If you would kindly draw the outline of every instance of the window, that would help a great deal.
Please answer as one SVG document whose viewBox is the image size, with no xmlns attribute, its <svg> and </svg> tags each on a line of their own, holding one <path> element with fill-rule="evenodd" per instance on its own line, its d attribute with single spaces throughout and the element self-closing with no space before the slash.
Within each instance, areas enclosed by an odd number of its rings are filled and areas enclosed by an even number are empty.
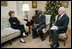
<svg viewBox="0 0 72 49">
<path fill-rule="evenodd" d="M 17 16 L 24 16 L 24 12 L 22 10 L 23 1 L 18 1 L 16 2 L 17 6 Z"/>
</svg>

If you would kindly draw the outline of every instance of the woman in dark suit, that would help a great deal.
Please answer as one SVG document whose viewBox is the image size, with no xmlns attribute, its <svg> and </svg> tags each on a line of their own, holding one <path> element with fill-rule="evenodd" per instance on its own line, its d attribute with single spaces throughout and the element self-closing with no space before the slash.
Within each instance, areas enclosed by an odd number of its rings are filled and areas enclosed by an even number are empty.
<svg viewBox="0 0 72 49">
<path fill-rule="evenodd" d="M 19 29 L 21 33 L 21 38 L 20 42 L 25 43 L 24 39 L 22 38 L 27 35 L 24 33 L 26 33 L 25 29 L 23 25 L 22 24 L 21 26 L 19 21 L 15 16 L 14 18 L 15 12 L 13 11 L 9 11 L 9 17 L 10 15 L 9 21 L 11 25 L 11 28 L 15 29 Z"/>
</svg>

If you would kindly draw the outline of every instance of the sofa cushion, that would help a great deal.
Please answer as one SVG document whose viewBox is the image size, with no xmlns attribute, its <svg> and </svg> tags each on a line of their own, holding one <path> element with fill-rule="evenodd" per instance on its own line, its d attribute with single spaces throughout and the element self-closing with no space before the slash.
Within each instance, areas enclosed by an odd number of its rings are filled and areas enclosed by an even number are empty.
<svg viewBox="0 0 72 49">
<path fill-rule="evenodd" d="M 20 33 L 20 30 L 9 28 L 3 28 L 5 29 L 1 29 L 1 38 L 3 38 L 7 36 L 11 35 L 15 33 Z"/>
<path fill-rule="evenodd" d="M 66 37 L 66 34 L 65 33 L 61 33 L 60 35 L 59 33 L 59 36 Z"/>
<path fill-rule="evenodd" d="M 9 18 L 5 18 L 1 17 L 1 29 L 3 29 L 9 27 L 10 27 Z"/>
</svg>

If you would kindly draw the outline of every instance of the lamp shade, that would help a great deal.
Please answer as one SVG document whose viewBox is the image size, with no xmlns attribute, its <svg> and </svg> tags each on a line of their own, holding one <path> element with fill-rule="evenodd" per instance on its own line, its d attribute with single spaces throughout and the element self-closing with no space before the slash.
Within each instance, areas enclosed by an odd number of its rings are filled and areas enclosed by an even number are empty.
<svg viewBox="0 0 72 49">
<path fill-rule="evenodd" d="M 29 11 L 30 9 L 29 10 L 29 5 L 27 4 L 23 4 L 22 7 L 22 11 Z"/>
</svg>

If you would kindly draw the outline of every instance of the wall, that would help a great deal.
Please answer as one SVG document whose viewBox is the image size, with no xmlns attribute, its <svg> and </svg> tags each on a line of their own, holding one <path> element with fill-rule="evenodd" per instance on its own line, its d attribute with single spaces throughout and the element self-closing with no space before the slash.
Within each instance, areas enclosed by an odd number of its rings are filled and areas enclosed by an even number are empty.
<svg viewBox="0 0 72 49">
<path fill-rule="evenodd" d="M 29 13 L 28 13 L 31 18 L 34 14 L 34 11 L 37 9 L 39 9 L 43 11 L 45 11 L 45 5 L 46 7 L 45 3 L 46 5 L 46 1 L 37 1 L 37 8 L 32 8 L 32 1 L 24 1 L 24 3 L 26 3 L 30 5 L 30 9 Z M 69 17 L 69 29 L 71 29 L 71 1 L 69 1 L 68 8 L 66 8 L 66 13 Z"/>
<path fill-rule="evenodd" d="M 39 2 L 37 2 L 37 8 L 32 8 L 32 1 L 24 1 L 24 4 L 29 4 L 30 10 L 31 11 L 28 11 L 29 18 L 33 18 L 32 17 L 35 13 L 35 9 L 36 11 L 39 7 L 38 8 Z"/>
<path fill-rule="evenodd" d="M 32 1 L 24 1 L 24 4 L 29 4 L 30 8 L 30 11 L 28 13 L 31 18 L 35 13 L 36 12 L 34 11 L 39 9 L 43 11 L 46 9 L 44 8 L 45 6 L 46 1 L 37 1 L 37 8 L 32 8 Z"/>
<path fill-rule="evenodd" d="M 40 9 L 40 10 L 45 11 L 45 5 L 46 7 L 45 3 L 46 5 L 46 1 L 37 1 L 37 8 L 32 8 L 32 1 L 24 1 L 24 4 L 29 4 L 30 8 L 30 11 L 28 11 L 29 18 L 30 20 L 35 13 L 35 10 Z M 9 18 L 8 13 L 10 10 L 14 10 L 17 15 L 16 1 L 8 1 L 8 5 L 6 6 L 1 6 L 1 17 L 5 17 L 8 18 L 8 16 Z M 68 6 L 70 7 L 66 8 L 66 13 L 69 17 L 70 21 L 69 22 L 69 27 L 71 30 L 71 2 L 69 0 L 69 5 Z"/>
<path fill-rule="evenodd" d="M 71 29 L 71 2 L 69 0 L 69 4 L 67 9 L 66 7 L 66 13 L 69 17 L 69 29 Z"/>
<path fill-rule="evenodd" d="M 15 14 L 17 14 L 16 5 L 16 1 L 8 1 L 7 4 L 7 6 L 1 6 L 1 17 L 5 18 L 9 18 L 8 12 L 11 10 L 15 11 Z"/>
</svg>

